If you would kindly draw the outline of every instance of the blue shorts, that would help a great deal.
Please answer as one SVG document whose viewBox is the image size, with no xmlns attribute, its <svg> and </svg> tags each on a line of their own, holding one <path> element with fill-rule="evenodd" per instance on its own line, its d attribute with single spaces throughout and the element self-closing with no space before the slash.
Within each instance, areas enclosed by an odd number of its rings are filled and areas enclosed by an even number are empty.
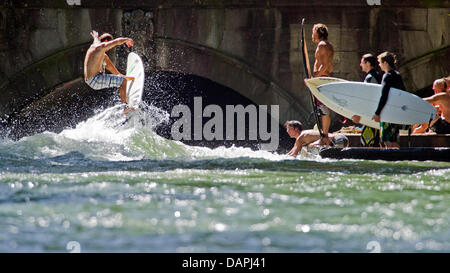
<svg viewBox="0 0 450 273">
<path fill-rule="evenodd" d="M 89 86 L 95 90 L 97 90 L 116 87 L 120 87 L 123 82 L 124 78 L 125 77 L 109 74 L 98 74 L 96 75 L 86 82 Z"/>
</svg>

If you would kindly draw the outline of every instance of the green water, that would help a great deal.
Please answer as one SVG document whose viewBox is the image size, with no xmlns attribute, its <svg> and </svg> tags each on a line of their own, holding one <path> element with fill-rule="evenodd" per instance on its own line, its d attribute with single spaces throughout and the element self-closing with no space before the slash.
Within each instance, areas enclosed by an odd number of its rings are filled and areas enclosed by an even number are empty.
<svg viewBox="0 0 450 273">
<path fill-rule="evenodd" d="M 314 155 L 308 155 L 295 159 L 267 152 L 235 147 L 212 149 L 188 146 L 161 138 L 149 129 L 120 126 L 120 109 L 112 108 L 77 126 L 59 134 L 43 133 L 14 142 L 7 139 L 0 140 L 0 252 L 67 252 L 68 242 L 76 241 L 84 252 L 369 252 L 368 243 L 375 241 L 383 252 L 448 252 L 450 248 L 450 203 L 449 198 L 450 164 L 433 162 L 386 162 L 382 161 L 326 160 Z"/>
</svg>

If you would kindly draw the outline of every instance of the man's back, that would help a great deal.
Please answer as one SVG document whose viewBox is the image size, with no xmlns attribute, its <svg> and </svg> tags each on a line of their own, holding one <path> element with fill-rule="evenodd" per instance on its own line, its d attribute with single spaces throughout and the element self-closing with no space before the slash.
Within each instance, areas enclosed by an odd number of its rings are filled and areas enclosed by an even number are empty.
<svg viewBox="0 0 450 273">
<path fill-rule="evenodd" d="M 94 42 L 87 51 L 84 63 L 84 74 L 85 80 L 89 80 L 91 78 L 95 75 L 98 74 L 102 67 L 103 62 L 105 58 L 105 49 L 100 43 L 96 43 Z"/>
</svg>

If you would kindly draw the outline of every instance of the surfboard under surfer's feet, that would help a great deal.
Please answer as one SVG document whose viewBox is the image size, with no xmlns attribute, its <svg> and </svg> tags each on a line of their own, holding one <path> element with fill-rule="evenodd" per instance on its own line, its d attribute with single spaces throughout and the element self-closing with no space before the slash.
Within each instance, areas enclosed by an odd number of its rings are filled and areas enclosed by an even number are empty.
<svg viewBox="0 0 450 273">
<path fill-rule="evenodd" d="M 127 106 L 125 106 L 124 109 L 123 113 L 125 114 L 123 115 L 126 115 L 130 113 L 131 112 L 136 110 L 134 107 L 130 108 Z"/>
</svg>

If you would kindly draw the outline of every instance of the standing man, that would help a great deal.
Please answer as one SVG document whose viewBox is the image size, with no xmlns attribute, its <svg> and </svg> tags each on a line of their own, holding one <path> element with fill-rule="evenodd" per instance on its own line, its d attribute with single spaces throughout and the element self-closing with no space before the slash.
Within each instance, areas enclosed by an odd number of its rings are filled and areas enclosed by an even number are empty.
<svg viewBox="0 0 450 273">
<path fill-rule="evenodd" d="M 397 61 L 396 62 L 396 57 L 393 53 L 389 52 L 385 52 L 377 56 L 378 60 L 381 70 L 385 72 L 382 79 L 382 86 L 381 95 L 378 106 L 372 118 L 375 122 L 380 122 L 381 134 L 381 141 L 385 146 L 387 148 L 399 148 L 399 133 L 400 127 L 399 125 L 383 122 L 381 122 L 380 117 L 382 111 L 388 100 L 389 92 L 391 87 L 393 87 L 402 90 L 406 90 L 401 76 L 399 72 L 395 70 Z"/>
<path fill-rule="evenodd" d="M 381 74 L 377 69 L 378 65 L 378 61 L 377 60 L 372 54 L 368 53 L 368 54 L 363 55 L 360 62 L 360 66 L 363 72 L 367 73 L 365 78 L 364 81 L 366 83 L 371 83 L 380 84 L 382 79 L 382 75 Z M 361 117 L 357 115 L 352 116 L 352 121 L 355 123 L 359 123 Z"/>
<path fill-rule="evenodd" d="M 378 63 L 377 59 L 371 54 L 369 53 L 364 55 L 363 55 L 361 59 L 360 66 L 362 70 L 363 71 L 367 73 L 364 82 L 369 83 L 381 84 L 382 76 L 378 69 Z"/>
<path fill-rule="evenodd" d="M 325 77 L 330 75 L 333 70 L 333 65 L 334 49 L 331 43 L 328 42 L 328 29 L 326 25 L 322 24 L 314 24 L 312 31 L 312 41 L 318 44 L 315 53 L 315 61 L 313 69 L 313 77 Z M 331 124 L 330 109 L 318 100 L 315 100 L 320 113 L 320 117 L 322 125 L 322 131 L 323 135 L 319 141 L 317 145 L 330 145 L 331 142 L 328 136 L 330 124 Z"/>
<path fill-rule="evenodd" d="M 363 55 L 360 62 L 360 68 L 367 74 L 363 82 L 368 83 L 380 84 L 382 79 L 382 75 L 377 68 L 378 66 L 378 62 L 376 58 L 372 54 L 368 53 L 368 54 Z M 379 130 L 369 127 L 363 125 L 361 136 L 361 142 L 365 145 L 372 145 L 375 147 L 379 147 Z M 355 124 L 359 123 L 361 117 L 358 115 L 353 115 L 352 120 Z"/>
<path fill-rule="evenodd" d="M 90 33 L 94 40 L 86 54 L 84 64 L 84 75 L 86 83 L 95 90 L 105 89 L 106 88 L 119 87 L 119 93 L 122 103 L 127 103 L 126 92 L 127 81 L 135 80 L 131 77 L 127 77 L 119 72 L 111 61 L 106 52 L 119 45 L 125 44 L 129 47 L 133 46 L 133 41 L 129 38 L 121 38 L 113 39 L 113 35 L 106 33 L 99 37 L 98 32 L 94 30 Z M 124 114 L 127 114 L 131 109 L 124 108 Z M 110 71 L 113 74 L 105 74 L 106 70 Z"/>
</svg>

